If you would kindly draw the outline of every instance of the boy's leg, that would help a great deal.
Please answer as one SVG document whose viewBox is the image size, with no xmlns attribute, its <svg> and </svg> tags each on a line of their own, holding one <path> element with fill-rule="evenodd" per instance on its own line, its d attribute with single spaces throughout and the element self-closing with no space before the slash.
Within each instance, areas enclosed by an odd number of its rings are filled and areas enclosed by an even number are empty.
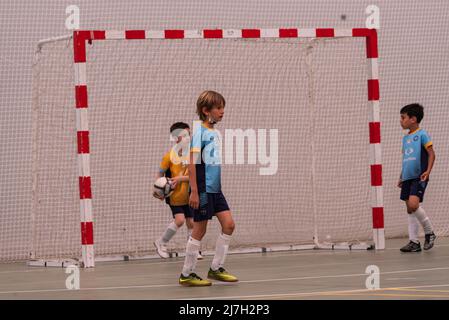
<svg viewBox="0 0 449 320">
<path fill-rule="evenodd" d="M 168 243 L 176 233 L 178 229 L 179 228 L 175 222 L 176 221 L 172 221 L 167 227 L 167 228 L 160 238 L 155 241 L 154 243 L 157 252 L 160 257 L 165 259 L 170 257 L 169 253 L 167 251 L 167 245 Z"/>
<path fill-rule="evenodd" d="M 419 230 L 419 223 L 415 215 L 411 214 L 408 214 L 408 224 L 409 240 L 415 243 L 419 244 L 419 238 L 418 240 Z"/>
<path fill-rule="evenodd" d="M 193 218 L 188 218 L 186 217 L 187 235 L 187 241 L 188 241 L 192 234 L 193 228 Z M 201 253 L 201 249 L 200 247 L 199 253 L 197 259 L 202 261 L 203 257 Z"/>
<path fill-rule="evenodd" d="M 410 196 L 410 197 L 407 203 L 407 206 L 409 213 L 414 215 L 418 220 L 422 226 L 426 235 L 428 234 L 432 234 L 433 232 L 433 228 L 431 223 L 426 213 L 423 208 L 419 205 L 419 197 L 415 196 Z"/>
<path fill-rule="evenodd" d="M 173 216 L 174 220 L 169 224 L 164 232 L 161 237 L 154 242 L 158 254 L 163 258 L 169 258 L 170 256 L 167 251 L 166 246 L 176 233 L 179 228 L 183 225 L 185 221 L 182 208 L 178 206 L 170 206 Z"/>
<path fill-rule="evenodd" d="M 408 215 L 408 220 L 409 242 L 399 250 L 402 252 L 421 252 L 421 246 L 418 238 L 419 230 L 419 223 L 415 215 L 412 213 L 411 206 L 415 204 L 413 198 L 410 202 L 410 196 L 412 189 L 412 180 L 407 180 L 402 183 L 401 192 L 401 197 L 400 195 L 401 200 L 405 201 L 407 209 Z"/>
<path fill-rule="evenodd" d="M 421 199 L 417 196 L 412 195 L 407 202 L 407 209 L 410 215 L 414 215 L 423 228 L 425 235 L 425 239 L 424 250 L 428 250 L 432 248 L 434 244 L 434 241 L 436 237 L 434 233 L 432 225 L 429 218 L 424 210 L 420 205 Z"/>
<path fill-rule="evenodd" d="M 179 228 L 175 220 L 169 224 L 164 232 L 161 236 L 159 240 L 162 243 L 167 244 L 173 237 L 176 233 Z"/>
<path fill-rule="evenodd" d="M 193 219 L 191 218 L 186 218 L 187 235 L 187 241 L 188 241 L 192 234 L 193 228 Z"/>
<path fill-rule="evenodd" d="M 184 214 L 180 213 L 176 213 L 178 214 L 174 215 L 174 222 L 178 228 L 178 230 L 181 226 L 182 227 L 186 220 L 184 216 Z"/>
<path fill-rule="evenodd" d="M 192 232 L 193 228 L 193 218 L 189 217 L 186 217 L 186 225 L 189 235 L 190 236 Z"/>
<path fill-rule="evenodd" d="M 185 221 L 186 219 L 186 225 L 188 233 L 188 237 L 190 237 L 191 234 L 193 229 L 194 224 L 193 217 L 193 209 L 188 205 L 184 205 L 186 206 L 183 206 Z"/>
<path fill-rule="evenodd" d="M 184 264 L 181 275 L 179 279 L 179 284 L 186 286 L 208 286 L 212 284 L 208 281 L 202 279 L 195 274 L 195 269 L 198 255 L 200 247 L 201 241 L 206 231 L 208 219 L 203 221 L 195 222 L 194 221 L 194 225 L 192 235 L 187 242 L 185 259 Z"/>
<path fill-rule="evenodd" d="M 214 257 L 211 265 L 211 269 L 215 271 L 222 267 L 223 267 L 226 256 L 235 226 L 234 223 L 231 212 L 229 211 L 225 211 L 216 214 L 217 217 L 220 223 L 222 228 L 222 232 L 218 237 L 216 243 L 216 248 Z"/>
<path fill-rule="evenodd" d="M 416 217 L 412 214 L 408 214 L 408 223 L 409 241 L 406 245 L 400 248 L 401 253 L 402 252 L 420 252 L 421 250 L 421 246 L 418 238 L 419 230 L 419 223 Z"/>
<path fill-rule="evenodd" d="M 216 242 L 216 246 L 215 253 L 208 275 L 209 278 L 217 280 L 229 282 L 234 282 L 239 280 L 234 276 L 228 273 L 223 267 L 226 257 L 231 239 L 231 236 L 234 230 L 235 226 L 232 216 L 231 211 L 227 210 L 216 213 L 216 215 L 220 223 L 222 228 L 222 232 L 218 237 Z"/>
<path fill-rule="evenodd" d="M 201 241 L 205 233 L 207 226 L 208 220 L 203 220 L 205 221 L 194 222 L 194 226 L 192 234 L 187 243 L 185 260 L 182 273 L 184 276 L 188 276 L 189 274 L 194 273 L 195 268 L 200 247 Z"/>
</svg>

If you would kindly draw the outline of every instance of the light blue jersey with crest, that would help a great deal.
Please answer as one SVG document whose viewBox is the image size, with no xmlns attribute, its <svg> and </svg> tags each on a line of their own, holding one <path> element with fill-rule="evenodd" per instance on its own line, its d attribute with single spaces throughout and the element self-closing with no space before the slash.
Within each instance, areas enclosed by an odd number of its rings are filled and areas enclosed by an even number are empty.
<svg viewBox="0 0 449 320">
<path fill-rule="evenodd" d="M 199 192 L 216 193 L 221 193 L 221 153 L 220 155 L 221 144 L 220 133 L 216 130 L 205 127 L 200 121 L 195 121 L 194 124 L 193 137 L 191 147 L 191 151 L 195 153 L 200 153 L 202 159 L 196 163 L 196 177 L 198 190 Z"/>
<path fill-rule="evenodd" d="M 427 171 L 428 163 L 428 157 L 427 148 L 433 145 L 430 137 L 426 131 L 422 129 L 419 129 L 403 137 L 402 148 L 403 159 L 402 166 L 401 180 L 404 181 L 419 178 L 423 172 Z"/>
</svg>

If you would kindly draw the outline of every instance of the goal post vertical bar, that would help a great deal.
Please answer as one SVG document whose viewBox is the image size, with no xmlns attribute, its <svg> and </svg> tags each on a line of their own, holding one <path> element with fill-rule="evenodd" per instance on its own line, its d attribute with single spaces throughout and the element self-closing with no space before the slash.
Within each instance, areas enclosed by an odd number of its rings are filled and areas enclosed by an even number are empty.
<svg viewBox="0 0 449 320">
<path fill-rule="evenodd" d="M 94 258 L 93 222 L 92 207 L 91 203 L 92 195 L 91 187 L 90 166 L 89 133 L 87 107 L 88 109 L 88 96 L 86 78 L 86 41 L 88 38 L 85 31 L 74 31 L 73 37 L 74 55 L 75 81 L 75 96 L 76 116 L 77 144 L 79 176 L 80 213 L 81 221 L 80 225 L 82 253 L 82 263 L 85 268 L 95 267 Z"/>
<path fill-rule="evenodd" d="M 366 56 L 369 61 L 368 66 L 368 72 L 369 76 L 367 81 L 368 91 L 368 106 L 370 110 L 369 135 L 370 143 L 370 164 L 372 201 L 371 205 L 372 209 L 373 238 L 376 249 L 385 249 L 384 216 L 383 191 L 381 151 L 381 125 L 379 111 L 379 102 L 380 98 L 379 83 L 378 60 L 378 50 L 377 29 L 353 29 L 353 37 L 366 37 Z"/>
</svg>

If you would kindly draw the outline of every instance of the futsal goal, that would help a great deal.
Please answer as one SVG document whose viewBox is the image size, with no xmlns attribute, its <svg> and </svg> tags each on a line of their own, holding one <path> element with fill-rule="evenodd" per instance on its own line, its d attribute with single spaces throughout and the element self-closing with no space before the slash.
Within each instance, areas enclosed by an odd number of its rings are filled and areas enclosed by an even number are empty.
<svg viewBox="0 0 449 320">
<path fill-rule="evenodd" d="M 33 70 L 33 209 L 31 215 L 33 234 L 30 246 L 30 265 L 59 265 L 65 261 L 77 261 L 85 267 L 93 267 L 96 260 L 135 259 L 156 256 L 152 242 L 160 236 L 172 218 L 168 206 L 151 197 L 151 189 L 162 156 L 172 147 L 168 131 L 172 123 L 183 120 L 193 127 L 197 95 L 208 89 L 220 92 L 226 99 L 225 117 L 216 127 L 228 141 L 224 145 L 244 152 L 243 163 L 222 163 L 222 185 L 237 225 L 229 252 L 261 252 L 275 250 L 314 249 L 384 249 L 384 239 L 377 33 L 370 29 L 331 29 L 274 28 L 270 29 L 127 31 L 75 31 L 72 35 L 44 40 L 39 43 Z M 203 253 L 213 252 L 219 224 L 213 219 L 202 244 Z M 240 149 L 230 142 L 225 130 L 262 133 L 250 141 L 246 135 Z M 169 244 L 173 255 L 184 253 L 186 242 L 185 229 L 181 229 Z M 250 161 L 250 150 L 259 150 L 261 145 L 272 158 L 272 164 L 258 154 Z M 276 169 L 261 175 L 261 168 L 271 165 Z M 269 132 L 276 133 L 275 139 L 270 139 Z"/>
</svg>

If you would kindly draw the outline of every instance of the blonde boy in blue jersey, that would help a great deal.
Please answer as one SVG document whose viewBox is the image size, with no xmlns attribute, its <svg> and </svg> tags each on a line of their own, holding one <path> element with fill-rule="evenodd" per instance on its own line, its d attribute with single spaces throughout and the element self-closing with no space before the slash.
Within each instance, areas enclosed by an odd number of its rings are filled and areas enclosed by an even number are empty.
<svg viewBox="0 0 449 320">
<path fill-rule="evenodd" d="M 433 149 L 433 144 L 427 132 L 419 127 L 419 124 L 423 118 L 424 114 L 422 105 L 417 104 L 410 104 L 402 108 L 400 112 L 401 116 L 400 122 L 403 129 L 409 130 L 409 132 L 403 139 L 402 148 L 403 158 L 402 171 L 398 185 L 401 189 L 400 199 L 406 202 L 409 224 L 409 243 L 399 250 L 403 252 L 417 252 L 421 251 L 421 247 L 418 237 L 420 223 L 423 228 L 425 233 L 424 251 L 432 248 L 436 237 L 434 233 L 432 225 L 425 211 L 420 205 L 424 197 L 424 193 L 429 181 L 429 177 L 435 160 L 435 153 Z"/>
<path fill-rule="evenodd" d="M 169 258 L 170 256 L 167 250 L 167 244 L 185 222 L 188 230 L 187 234 L 187 238 L 191 236 L 193 225 L 193 215 L 189 206 L 189 190 L 188 161 L 189 157 L 187 151 L 187 156 L 183 157 L 182 153 L 184 144 L 188 152 L 190 143 L 190 133 L 188 124 L 181 122 L 176 122 L 171 126 L 170 131 L 171 135 L 176 142 L 175 147 L 165 154 L 160 165 L 160 169 L 157 176 L 158 178 L 164 176 L 171 180 L 174 191 L 170 197 L 166 199 L 166 203 L 170 206 L 174 220 L 168 226 L 160 238 L 154 242 L 157 252 L 161 258 Z M 165 200 L 155 192 L 153 196 L 161 200 Z M 197 259 L 202 259 L 201 253 Z"/>
<path fill-rule="evenodd" d="M 235 226 L 230 209 L 221 190 L 221 175 L 219 139 L 219 133 L 214 129 L 214 125 L 222 120 L 224 113 L 225 101 L 222 95 L 213 91 L 204 91 L 197 100 L 197 112 L 202 123 L 194 128 L 190 155 L 189 174 L 191 192 L 189 201 L 189 205 L 193 208 L 194 220 L 193 232 L 187 243 L 185 261 L 179 280 L 180 284 L 186 286 L 211 286 L 211 281 L 204 280 L 195 273 L 197 258 L 202 239 L 206 232 L 208 221 L 215 215 L 221 224 L 221 234 L 217 237 L 215 253 L 207 278 L 227 282 L 235 282 L 239 280 L 223 268 L 229 245 Z"/>
</svg>

